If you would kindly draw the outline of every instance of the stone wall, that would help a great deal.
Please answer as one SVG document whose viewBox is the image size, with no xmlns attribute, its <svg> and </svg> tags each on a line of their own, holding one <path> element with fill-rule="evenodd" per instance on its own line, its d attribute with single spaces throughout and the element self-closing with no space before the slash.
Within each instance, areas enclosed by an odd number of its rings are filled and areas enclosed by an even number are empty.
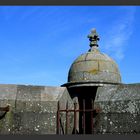
<svg viewBox="0 0 140 140">
<path fill-rule="evenodd" d="M 64 110 L 67 99 L 69 102 L 69 108 L 73 108 L 73 102 L 70 97 L 68 93 L 66 88 L 62 87 L 50 87 L 40 86 L 12 85 L 0 85 L 0 107 L 5 107 L 8 103 L 10 106 L 10 111 L 8 112 L 7 113 L 5 117 L 0 120 L 0 134 L 56 134 L 56 120 L 57 104 L 59 100 L 60 102 L 60 108 Z M 61 117 L 63 118 L 63 122 L 65 121 L 65 117 Z M 4 113 L 1 110 L 0 114 Z"/>
<path fill-rule="evenodd" d="M 122 134 L 131 134 L 140 133 L 140 84 L 127 84 L 129 85 L 121 84 L 123 85 L 113 86 L 99 87 L 97 91 L 96 97 L 95 100 L 95 105 L 94 105 L 96 109 L 99 109 L 99 114 L 96 116 L 95 121 L 95 133 L 102 134 L 106 133 L 115 134 L 113 133 Z"/>
<path fill-rule="evenodd" d="M 10 110 L 5 117 L 0 120 L 0 134 L 56 134 L 56 120 L 57 104 L 60 100 L 60 108 L 65 109 L 66 102 L 69 101 L 69 108 L 73 108 L 73 101 L 69 95 L 68 90 L 64 87 L 54 87 L 42 86 L 20 85 L 0 85 L 0 107 L 5 107 L 8 103 L 10 106 Z M 98 87 L 95 99 L 94 106 L 95 109 L 99 110 L 99 113 L 95 116 L 94 121 L 94 133 L 97 134 L 107 134 L 105 133 L 112 134 L 136 134 L 140 133 L 140 84 L 122 84 L 120 85 L 110 85 L 102 87 Z M 73 114 L 69 114 L 70 118 L 70 122 L 69 133 L 70 135 L 72 133 L 73 125 Z M 62 124 L 61 128 L 65 131 L 65 121 L 66 123 L 65 113 L 61 113 Z M 4 113 L 0 110 L 0 115 Z"/>
</svg>

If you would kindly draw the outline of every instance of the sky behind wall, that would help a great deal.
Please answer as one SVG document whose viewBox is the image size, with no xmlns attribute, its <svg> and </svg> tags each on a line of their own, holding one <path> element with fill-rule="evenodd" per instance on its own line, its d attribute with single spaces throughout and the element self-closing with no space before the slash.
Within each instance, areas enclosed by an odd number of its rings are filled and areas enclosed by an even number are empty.
<svg viewBox="0 0 140 140">
<path fill-rule="evenodd" d="M 73 61 L 80 55 L 88 51 L 89 47 L 89 42 L 87 36 L 92 28 L 96 28 L 100 38 L 99 45 L 100 50 L 114 59 L 118 64 L 121 74 L 123 83 L 140 83 L 140 45 L 140 7 L 128 6 L 0 6 L 0 84 L 21 84 L 40 85 L 59 86 L 67 82 L 68 71 Z"/>
</svg>

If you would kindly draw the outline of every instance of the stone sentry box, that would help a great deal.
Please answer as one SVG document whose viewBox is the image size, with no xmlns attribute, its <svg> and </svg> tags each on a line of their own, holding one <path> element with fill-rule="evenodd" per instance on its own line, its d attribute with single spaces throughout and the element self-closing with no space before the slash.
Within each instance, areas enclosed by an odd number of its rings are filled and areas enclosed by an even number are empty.
<svg viewBox="0 0 140 140">
<path fill-rule="evenodd" d="M 5 107 L 8 103 L 10 106 L 10 110 L 5 116 L 5 117 L 0 120 L 0 134 L 56 134 L 56 123 L 57 105 L 58 101 L 60 102 L 60 106 L 62 110 L 65 106 L 67 99 L 69 103 L 69 108 L 73 108 L 73 102 L 68 93 L 66 88 L 62 87 L 54 87 L 36 86 L 16 85 L 6 85 L 2 84 L 4 85 L 0 85 L 0 107 Z M 64 125 L 65 119 L 64 114 L 61 114 L 62 121 L 63 123 L 61 127 L 64 127 L 65 123 Z M 70 132 L 68 133 L 71 133 L 72 129 L 72 123 L 71 121 L 71 126 L 69 130 Z M 1 112 L 0 112 L 1 115 L 3 113 Z"/>
<path fill-rule="evenodd" d="M 96 30 L 92 30 L 90 35 L 88 36 L 90 41 L 90 48 L 88 52 L 79 56 L 72 64 L 69 71 L 68 78 L 68 82 L 62 85 L 63 87 L 36 86 L 18 85 L 0 85 L 0 107 L 5 107 L 8 103 L 10 106 L 10 110 L 0 121 L 0 134 L 56 134 L 56 122 L 57 106 L 58 100 L 60 103 L 60 108 L 65 109 L 67 100 L 69 103 L 69 109 L 73 109 L 73 101 L 77 100 L 79 109 L 83 109 L 82 102 L 84 98 L 86 103 L 85 102 L 86 109 L 90 109 L 92 105 L 90 101 L 93 99 L 94 101 L 94 109 L 100 111 L 95 115 L 93 120 L 94 134 L 140 134 L 140 84 L 125 84 L 121 83 L 121 76 L 117 65 L 115 61 L 107 55 L 100 52 L 97 42 L 99 38 Z M 84 114 L 80 113 L 76 116 L 80 117 L 77 119 L 78 128 L 77 126 L 78 133 L 83 134 L 82 120 Z M 86 134 L 91 134 L 90 130 L 91 126 L 90 122 L 90 118 L 86 114 Z M 68 134 L 72 134 L 73 126 L 73 116 L 71 113 L 70 118 L 71 121 Z M 65 125 L 66 121 L 65 114 L 61 114 L 62 123 L 61 128 L 65 129 Z M 0 111 L 0 115 L 4 112 Z"/>
</svg>

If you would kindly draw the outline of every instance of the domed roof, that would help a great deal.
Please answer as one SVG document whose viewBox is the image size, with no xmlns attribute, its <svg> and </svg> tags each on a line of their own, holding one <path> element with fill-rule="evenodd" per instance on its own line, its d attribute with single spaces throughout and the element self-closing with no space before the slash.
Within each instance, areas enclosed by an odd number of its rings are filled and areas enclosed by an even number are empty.
<svg viewBox="0 0 140 140">
<path fill-rule="evenodd" d="M 86 53 L 79 56 L 72 64 L 69 71 L 68 78 L 68 83 L 64 84 L 64 85 L 68 86 L 72 85 L 76 86 L 83 85 L 90 86 L 88 85 L 102 84 L 100 83 L 107 84 L 117 84 L 121 83 L 121 78 L 119 70 L 117 65 L 114 60 L 107 55 L 99 51 L 97 42 L 99 39 L 95 29 L 93 30 L 92 30 L 90 35 L 88 35 L 88 37 L 90 41 L 90 50 Z"/>
</svg>

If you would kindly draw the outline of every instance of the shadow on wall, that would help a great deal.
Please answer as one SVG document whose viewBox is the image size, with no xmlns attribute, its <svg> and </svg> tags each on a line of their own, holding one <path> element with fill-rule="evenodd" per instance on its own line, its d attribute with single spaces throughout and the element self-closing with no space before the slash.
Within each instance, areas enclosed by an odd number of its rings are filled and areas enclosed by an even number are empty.
<svg viewBox="0 0 140 140">
<path fill-rule="evenodd" d="M 86 87 L 78 87 L 68 88 L 68 91 L 72 99 L 75 100 L 77 98 L 78 100 L 79 110 L 82 110 L 85 108 L 85 110 L 88 110 L 94 109 L 94 107 L 94 102 L 98 86 L 97 88 L 97 86 L 93 87 L 89 86 L 84 86 Z M 88 112 L 86 111 L 85 113 L 82 111 L 79 112 L 78 115 L 79 116 L 78 120 L 77 124 L 78 122 L 78 127 L 76 131 L 76 133 L 81 134 L 90 134 L 94 133 L 94 129 L 93 127 L 94 125 L 98 125 L 98 123 L 96 122 L 94 122 L 94 117 L 98 116 L 97 115 L 97 112 L 94 110 L 93 113 L 93 114 L 92 116 L 90 111 Z"/>
</svg>

